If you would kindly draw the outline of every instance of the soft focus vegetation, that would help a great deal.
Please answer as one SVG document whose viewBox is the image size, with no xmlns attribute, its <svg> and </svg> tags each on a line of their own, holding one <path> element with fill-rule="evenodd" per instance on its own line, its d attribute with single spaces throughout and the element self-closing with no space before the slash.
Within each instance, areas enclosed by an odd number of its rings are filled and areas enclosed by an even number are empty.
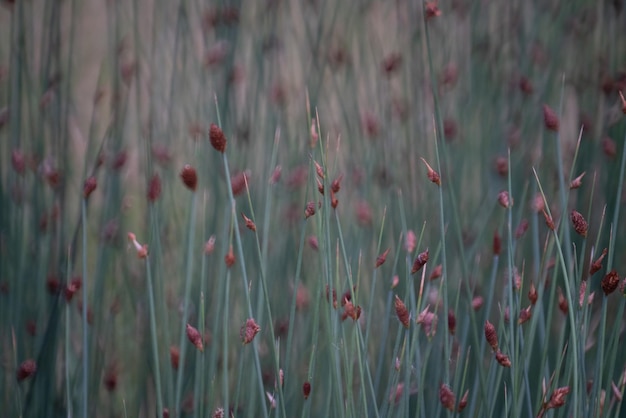
<svg viewBox="0 0 626 418">
<path fill-rule="evenodd" d="M 626 154 L 626 16 L 621 1 L 376 1 L 282 0 L 240 1 L 0 0 L 0 409 L 6 417 L 431 417 L 436 416 L 623 417 L 622 398 L 626 384 L 624 334 L 626 225 L 623 212 Z"/>
</svg>

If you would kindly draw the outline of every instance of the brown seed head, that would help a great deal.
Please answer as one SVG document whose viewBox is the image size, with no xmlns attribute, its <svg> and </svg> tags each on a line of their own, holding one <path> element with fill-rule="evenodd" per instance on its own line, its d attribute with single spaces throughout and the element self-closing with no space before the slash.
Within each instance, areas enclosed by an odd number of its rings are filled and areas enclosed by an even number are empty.
<svg viewBox="0 0 626 418">
<path fill-rule="evenodd" d="M 538 297 L 538 293 L 536 289 L 533 281 L 531 281 L 530 284 L 530 288 L 528 294 L 528 298 L 532 305 L 535 305 L 537 301 Z"/>
<path fill-rule="evenodd" d="M 569 307 L 568 302 L 562 291 L 560 287 L 558 289 L 558 304 L 559 308 L 564 315 L 568 315 L 568 309 Z"/>
<path fill-rule="evenodd" d="M 607 248 L 604 248 L 600 256 L 591 264 L 589 274 L 592 275 L 594 274 L 602 268 L 602 262 L 605 257 L 607 253 Z"/>
<path fill-rule="evenodd" d="M 507 208 L 511 207 L 513 203 L 513 202 L 509 195 L 508 191 L 501 191 L 498 195 L 498 202 L 502 207 Z"/>
<path fill-rule="evenodd" d="M 395 308 L 396 314 L 399 320 L 404 326 L 404 327 L 408 329 L 410 324 L 410 317 L 409 312 L 404 303 L 396 294 L 395 299 Z"/>
<path fill-rule="evenodd" d="M 306 401 L 310 395 L 311 389 L 311 385 L 309 381 L 305 381 L 303 384 L 302 389 L 303 395 Z"/>
<path fill-rule="evenodd" d="M 439 186 L 441 186 L 441 182 L 440 175 L 433 169 L 432 168 L 424 158 L 420 158 L 426 166 L 427 168 L 427 175 L 430 181 L 438 185 Z"/>
<path fill-rule="evenodd" d="M 545 127 L 549 130 L 556 132 L 559 130 L 559 120 L 557 115 L 555 111 L 547 105 L 545 103 L 543 106 L 543 115 L 544 119 Z"/>
<path fill-rule="evenodd" d="M 501 238 L 497 230 L 494 232 L 493 241 L 493 254 L 497 256 L 498 255 L 500 255 L 501 251 Z"/>
<path fill-rule="evenodd" d="M 585 176 L 586 172 L 584 172 L 570 182 L 570 189 L 575 189 L 579 188 L 582 184 L 582 178 Z"/>
<path fill-rule="evenodd" d="M 118 378 L 118 372 L 117 368 L 115 364 L 114 364 L 107 367 L 106 371 L 103 377 L 103 382 L 106 388 L 109 392 L 113 392 L 117 386 Z"/>
<path fill-rule="evenodd" d="M 575 210 L 574 209 L 571 213 L 570 217 L 575 230 L 580 236 L 586 237 L 587 233 L 588 225 L 582 214 Z"/>
<path fill-rule="evenodd" d="M 205 255 L 209 255 L 213 253 L 215 248 L 215 243 L 216 239 L 215 235 L 211 235 L 204 245 L 204 251 Z"/>
<path fill-rule="evenodd" d="M 212 418 L 224 418 L 224 409 L 222 408 L 216 408 L 212 416 Z"/>
<path fill-rule="evenodd" d="M 195 191 L 197 186 L 197 175 L 196 170 L 189 164 L 185 165 L 180 173 L 180 176 L 185 186 L 190 190 Z"/>
<path fill-rule="evenodd" d="M 249 318 L 244 325 L 240 328 L 240 335 L 244 345 L 249 344 L 253 340 L 255 336 L 260 330 L 260 328 L 253 318 Z"/>
<path fill-rule="evenodd" d="M 429 311 L 429 305 L 424 310 L 419 313 L 416 319 L 416 323 L 421 325 L 422 329 L 427 336 L 431 337 L 435 335 L 437 322 L 437 317 L 435 313 Z"/>
<path fill-rule="evenodd" d="M 480 309 L 483 305 L 484 303 L 484 299 L 482 296 L 478 295 L 473 298 L 471 304 L 473 310 L 476 311 Z"/>
<path fill-rule="evenodd" d="M 456 326 L 456 318 L 453 310 L 449 308 L 448 315 L 448 329 L 450 334 L 453 335 L 455 334 Z"/>
<path fill-rule="evenodd" d="M 441 15 L 441 11 L 438 7 L 438 1 L 427 1 L 424 6 L 424 10 L 425 14 L 427 20 L 437 17 Z"/>
<path fill-rule="evenodd" d="M 197 329 L 189 324 L 187 324 L 186 329 L 187 336 L 190 342 L 201 352 L 203 352 L 203 343 L 201 335 Z"/>
<path fill-rule="evenodd" d="M 16 377 L 19 383 L 20 382 L 30 377 L 36 373 L 37 369 L 36 362 L 32 359 L 28 359 L 21 363 L 16 372 Z"/>
<path fill-rule="evenodd" d="M 491 347 L 493 351 L 497 351 L 498 347 L 498 339 L 496 331 L 495 326 L 487 320 L 486 320 L 484 328 L 484 331 L 485 337 L 487 341 Z"/>
<path fill-rule="evenodd" d="M 508 174 L 509 170 L 507 157 L 500 156 L 496 158 L 495 163 L 495 169 L 498 174 L 502 177 L 506 177 Z"/>
<path fill-rule="evenodd" d="M 226 148 L 227 140 L 221 128 L 216 125 L 217 124 L 211 123 L 209 131 L 209 136 L 210 142 L 214 149 L 221 153 L 224 153 Z"/>
<path fill-rule="evenodd" d="M 429 280 L 435 280 L 441 277 L 442 275 L 442 264 L 438 264 L 440 265 L 435 266 L 432 271 L 430 277 L 429 275 Z"/>
<path fill-rule="evenodd" d="M 619 284 L 620 280 L 618 273 L 613 269 L 602 279 L 601 284 L 602 289 L 606 296 L 607 296 L 616 290 Z"/>
<path fill-rule="evenodd" d="M 231 177 L 231 189 L 234 196 L 239 196 L 242 192 L 246 190 L 251 173 L 250 170 L 245 170 L 237 173 Z"/>
<path fill-rule="evenodd" d="M 526 95 L 531 95 L 534 91 L 534 87 L 531 80 L 525 76 L 521 76 L 519 80 L 519 87 L 520 91 Z"/>
<path fill-rule="evenodd" d="M 339 201 L 338 200 L 336 197 L 335 192 L 331 190 L 331 207 L 334 209 L 336 209 L 338 205 Z"/>
<path fill-rule="evenodd" d="M 176 346 L 170 346 L 170 362 L 174 370 L 178 370 L 179 366 L 180 356 L 180 351 L 178 347 Z"/>
<path fill-rule="evenodd" d="M 227 267 L 229 268 L 233 266 L 235 262 L 235 256 L 234 254 L 232 244 L 231 246 L 230 244 L 228 253 L 225 255 L 224 260 Z"/>
<path fill-rule="evenodd" d="M 415 234 L 412 230 L 408 230 L 407 233 L 405 240 L 405 248 L 408 253 L 412 253 L 414 250 L 416 246 L 417 239 Z"/>
<path fill-rule="evenodd" d="M 522 219 L 519 224 L 515 231 L 515 239 L 520 239 L 525 233 L 528 230 L 529 224 L 528 220 L 524 219 Z"/>
<path fill-rule="evenodd" d="M 331 185 L 331 189 L 334 193 L 338 193 L 340 190 L 341 186 L 341 182 L 343 178 L 343 174 L 340 175 L 332 181 Z"/>
<path fill-rule="evenodd" d="M 551 396 L 549 401 L 544 409 L 549 409 L 558 408 L 564 405 L 566 396 L 570 391 L 569 387 L 559 387 L 553 392 Z"/>
<path fill-rule="evenodd" d="M 161 181 L 159 175 L 155 173 L 151 178 L 149 182 L 147 196 L 149 202 L 154 203 L 159 197 L 161 193 Z"/>
<path fill-rule="evenodd" d="M 626 99 L 623 94 L 622 91 L 619 91 L 619 93 L 622 109 L 622 111 L 625 115 L 626 113 Z"/>
<path fill-rule="evenodd" d="M 255 223 L 242 212 L 241 214 L 243 219 L 244 219 L 246 226 L 246 227 L 252 231 L 256 231 L 256 227 Z"/>
<path fill-rule="evenodd" d="M 419 253 L 414 262 L 412 267 L 411 274 L 414 274 L 421 270 L 426 263 L 428 262 L 429 258 L 429 251 L 427 248 L 426 250 L 420 253 Z"/>
<path fill-rule="evenodd" d="M 508 355 L 505 354 L 499 351 L 497 351 L 495 355 L 497 362 L 502 366 L 507 368 L 511 367 L 511 362 L 508 356 Z"/>
<path fill-rule="evenodd" d="M 459 402 L 458 408 L 457 410 L 459 413 L 463 411 L 467 405 L 468 401 L 469 390 L 466 390 L 466 391 L 463 396 Z"/>
<path fill-rule="evenodd" d="M 555 230 L 555 224 L 551 216 L 544 210 L 542 210 L 545 220 L 545 222 L 548 228 L 553 231 Z"/>
<path fill-rule="evenodd" d="M 86 200 L 95 189 L 96 189 L 97 185 L 97 181 L 95 177 L 91 176 L 85 180 L 83 190 L 83 195 Z"/>
<path fill-rule="evenodd" d="M 311 201 L 307 203 L 304 213 L 305 213 L 305 219 L 307 219 L 312 216 L 316 213 L 316 203 Z"/>
<path fill-rule="evenodd" d="M 441 384 L 439 392 L 439 396 L 442 406 L 450 411 L 453 411 L 455 406 L 456 400 L 455 395 L 448 385 L 444 384 Z"/>
<path fill-rule="evenodd" d="M 532 314 L 531 309 L 532 305 L 530 305 L 526 308 L 520 310 L 520 312 L 518 320 L 518 324 L 522 324 L 528 321 L 532 316 Z"/>
<path fill-rule="evenodd" d="M 375 267 L 376 268 L 380 267 L 381 265 L 385 263 L 387 256 L 390 250 L 389 248 L 377 257 Z"/>
</svg>

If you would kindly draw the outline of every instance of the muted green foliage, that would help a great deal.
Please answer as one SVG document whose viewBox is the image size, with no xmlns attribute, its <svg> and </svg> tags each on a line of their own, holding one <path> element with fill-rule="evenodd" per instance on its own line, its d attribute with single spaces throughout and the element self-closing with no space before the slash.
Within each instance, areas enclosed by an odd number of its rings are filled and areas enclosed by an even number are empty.
<svg viewBox="0 0 626 418">
<path fill-rule="evenodd" d="M 0 411 L 9 417 L 155 417 L 166 407 L 170 416 L 212 417 L 220 407 L 238 417 L 308 417 L 557 416 L 622 417 L 622 398 L 626 384 L 624 345 L 624 291 L 626 228 L 623 218 L 626 123 L 620 91 L 626 94 L 626 19 L 621 0 L 602 2 L 575 1 L 431 2 L 393 1 L 94 1 L 0 1 Z M 211 123 L 220 127 L 228 140 L 223 155 L 208 138 Z M 622 280 L 616 292 L 605 296 L 601 280 L 613 269 Z M 498 339 L 497 355 L 483 334 L 486 320 L 494 324 Z M 543 104 L 556 111 L 558 132 L 545 127 Z M 576 229 L 569 217 L 575 209 L 589 225 L 584 238 L 578 214 Z M 414 260 L 428 249 L 428 261 L 413 275 Z M 408 328 L 398 318 L 399 299 L 409 312 Z M 84 181 L 93 175 L 98 185 L 87 197 Z M 588 271 L 606 247 L 606 254 L 594 275 Z M 201 352 L 197 334 L 188 332 L 187 323 L 203 335 Z M 584 172 L 579 188 L 570 188 L 570 182 Z M 537 289 L 537 304 L 531 304 L 530 288 Z M 251 326 L 250 317 L 261 327 L 256 336 Z"/>
</svg>

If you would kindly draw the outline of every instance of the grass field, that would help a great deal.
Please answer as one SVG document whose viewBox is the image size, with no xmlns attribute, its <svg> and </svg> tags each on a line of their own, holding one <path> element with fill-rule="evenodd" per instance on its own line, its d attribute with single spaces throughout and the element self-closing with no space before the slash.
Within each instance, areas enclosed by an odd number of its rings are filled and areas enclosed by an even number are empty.
<svg viewBox="0 0 626 418">
<path fill-rule="evenodd" d="M 626 154 L 626 18 L 622 1 L 344 1 L 100 1 L 0 0 L 0 415 L 10 417 L 369 417 L 626 417 L 621 401 L 626 385 L 625 324 L 626 226 L 623 213 Z"/>
</svg>

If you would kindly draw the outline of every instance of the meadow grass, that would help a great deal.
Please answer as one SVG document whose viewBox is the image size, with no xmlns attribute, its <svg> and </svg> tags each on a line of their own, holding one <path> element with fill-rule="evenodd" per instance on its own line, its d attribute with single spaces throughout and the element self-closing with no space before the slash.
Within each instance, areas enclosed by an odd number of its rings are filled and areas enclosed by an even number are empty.
<svg viewBox="0 0 626 418">
<path fill-rule="evenodd" d="M 0 2 L 0 342 L 1 350 L 0 409 L 10 417 L 224 417 L 430 417 L 434 416 L 623 417 L 621 400 L 626 386 L 626 358 L 623 354 L 626 227 L 622 219 L 626 157 L 626 23 L 621 1 L 475 2 L 460 0 L 433 2 L 244 1 L 66 1 Z"/>
</svg>

